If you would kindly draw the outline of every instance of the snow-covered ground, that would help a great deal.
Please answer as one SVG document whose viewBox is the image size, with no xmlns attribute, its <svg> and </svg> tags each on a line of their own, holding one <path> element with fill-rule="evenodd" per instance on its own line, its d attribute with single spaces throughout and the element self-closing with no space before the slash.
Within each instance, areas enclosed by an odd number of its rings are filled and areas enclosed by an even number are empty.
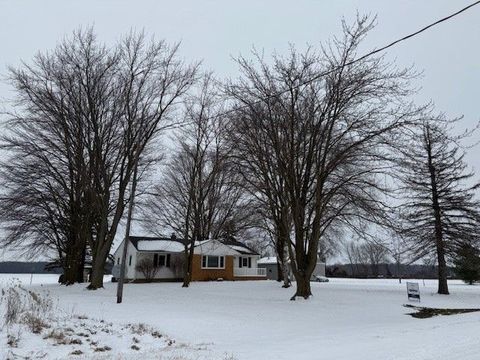
<svg viewBox="0 0 480 360">
<path fill-rule="evenodd" d="M 45 278 L 42 285 L 32 285 L 32 289 L 39 291 L 48 290 L 54 298 L 58 298 L 58 306 L 70 313 L 87 315 L 90 321 L 113 323 L 119 327 L 128 324 L 145 324 L 185 347 L 186 356 L 174 355 L 171 359 L 314 359 L 410 359 L 478 359 L 480 355 L 480 312 L 423 319 L 417 319 L 406 315 L 410 310 L 402 306 L 407 303 L 405 281 L 399 285 L 397 280 L 371 280 L 331 279 L 329 283 L 312 283 L 314 295 L 310 300 L 289 301 L 293 289 L 282 289 L 278 283 L 273 281 L 219 282 L 195 282 L 186 290 L 177 283 L 129 284 L 125 286 L 123 304 L 118 305 L 115 298 L 116 284 L 106 283 L 105 289 L 87 292 L 84 285 L 60 286 Z M 480 286 L 467 286 L 458 281 L 450 281 L 451 296 L 435 295 L 436 281 L 415 281 L 420 283 L 422 306 L 448 308 L 480 308 Z M 121 356 L 115 350 L 125 334 L 119 332 L 113 342 L 103 341 L 113 349 L 106 358 L 137 358 L 124 352 Z M 141 358 L 163 358 L 160 352 L 151 352 Z"/>
</svg>

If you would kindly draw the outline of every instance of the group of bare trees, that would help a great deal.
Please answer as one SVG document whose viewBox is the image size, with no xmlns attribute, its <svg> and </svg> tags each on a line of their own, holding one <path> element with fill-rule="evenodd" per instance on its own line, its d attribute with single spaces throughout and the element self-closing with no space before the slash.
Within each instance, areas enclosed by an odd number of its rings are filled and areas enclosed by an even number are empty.
<svg viewBox="0 0 480 360">
<path fill-rule="evenodd" d="M 112 48 L 98 43 L 92 31 L 78 32 L 51 52 L 38 54 L 32 64 L 9 70 L 17 96 L 15 111 L 11 113 L 2 145 L 10 155 L 2 165 L 4 190 L 0 207 L 0 215 L 8 234 L 4 243 L 34 249 L 53 248 L 66 272 L 66 283 L 77 281 L 87 252 L 93 257 L 92 289 L 102 286 L 103 269 L 125 209 L 130 200 L 129 186 L 135 173 L 144 181 L 160 156 L 158 134 L 174 126 L 173 149 L 142 194 L 142 216 L 147 227 L 158 233 L 168 228 L 185 239 L 184 286 L 190 283 L 194 243 L 205 239 L 234 236 L 243 237 L 253 229 L 272 240 L 287 288 L 287 264 L 291 267 L 297 286 L 293 298 L 311 296 L 310 279 L 319 258 L 339 248 L 343 231 L 362 235 L 370 224 L 395 231 L 402 244 L 397 261 L 408 251 L 411 259 L 437 254 L 441 293 L 446 293 L 446 257 L 464 242 L 474 243 L 480 219 L 473 186 L 462 185 L 469 177 L 457 139 L 451 136 L 446 118 L 432 118 L 423 107 L 412 105 L 410 81 L 415 74 L 387 62 L 381 57 L 358 57 L 358 46 L 374 25 L 366 16 L 351 26 L 343 25 L 343 35 L 318 50 L 310 48 L 302 53 L 292 48 L 286 56 L 274 55 L 271 62 L 254 52 L 254 61 L 239 56 L 240 77 L 221 85 L 211 74 L 199 74 L 197 64 L 189 65 L 178 59 L 178 47 L 155 41 L 146 42 L 143 35 L 130 35 Z M 348 250 L 364 254 L 370 263 L 378 265 L 385 257 L 386 246 L 366 243 L 360 251 L 354 246 Z M 403 194 L 395 199 L 395 187 Z"/>
<path fill-rule="evenodd" d="M 147 42 L 143 34 L 130 34 L 116 45 L 108 48 L 97 40 L 92 30 L 78 32 L 58 45 L 53 51 L 36 54 L 33 63 L 10 69 L 10 80 L 17 94 L 15 110 L 9 114 L 8 130 L 2 138 L 2 147 L 8 151 L 8 158 L 2 165 L 4 193 L 0 204 L 0 215 L 7 232 L 5 243 L 27 251 L 50 248 L 55 251 L 65 274 L 64 281 L 68 284 L 81 279 L 85 254 L 90 253 L 92 260 L 91 289 L 103 286 L 104 267 L 126 205 L 130 196 L 128 186 L 136 167 L 141 167 L 141 174 L 149 164 L 153 142 L 160 132 L 176 121 L 173 114 L 178 101 L 192 85 L 196 72 L 196 65 L 187 65 L 177 57 L 178 46 L 171 47 L 162 41 Z"/>
<path fill-rule="evenodd" d="M 229 161 L 231 152 L 224 136 L 225 128 L 222 116 L 224 101 L 211 73 L 201 76 L 192 94 L 185 101 L 182 115 L 185 124 L 176 134 L 175 149 L 158 184 L 154 186 L 150 197 L 146 199 L 144 206 L 144 216 L 146 225 L 152 232 L 169 228 L 183 237 L 185 244 L 185 271 L 183 287 L 188 287 L 191 278 L 193 251 L 196 242 L 212 238 L 227 238 L 241 235 L 253 225 L 254 211 L 232 163 Z"/>
<path fill-rule="evenodd" d="M 365 276 L 369 275 L 369 269 L 371 269 L 373 277 L 378 277 L 379 273 L 379 265 L 389 262 L 389 248 L 383 244 L 368 242 L 352 241 L 344 244 L 344 252 L 347 258 L 353 276 Z"/>
</svg>

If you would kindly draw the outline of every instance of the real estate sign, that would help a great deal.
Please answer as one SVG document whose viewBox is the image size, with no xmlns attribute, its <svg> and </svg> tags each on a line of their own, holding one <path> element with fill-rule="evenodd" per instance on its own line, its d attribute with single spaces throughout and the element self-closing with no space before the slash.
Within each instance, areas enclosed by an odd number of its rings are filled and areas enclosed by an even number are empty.
<svg viewBox="0 0 480 360">
<path fill-rule="evenodd" d="M 419 285 L 418 283 L 408 282 L 406 283 L 407 287 L 407 292 L 408 300 L 412 300 L 412 299 L 420 301 L 420 296 Z"/>
</svg>

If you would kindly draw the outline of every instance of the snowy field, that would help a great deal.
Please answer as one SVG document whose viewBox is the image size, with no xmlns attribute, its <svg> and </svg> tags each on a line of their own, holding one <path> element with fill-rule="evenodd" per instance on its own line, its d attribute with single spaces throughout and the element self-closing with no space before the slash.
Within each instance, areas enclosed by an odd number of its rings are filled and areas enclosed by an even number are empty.
<svg viewBox="0 0 480 360">
<path fill-rule="evenodd" d="M 65 287 L 56 284 L 57 276 L 35 275 L 30 288 L 30 275 L 21 275 L 21 281 L 30 289 L 41 292 L 48 291 L 65 313 L 85 316 L 90 325 L 110 323 L 116 335 L 100 339 L 112 349 L 107 353 L 84 356 L 71 355 L 72 358 L 130 359 L 235 359 L 240 360 L 263 359 L 361 359 L 446 359 L 478 359 L 480 355 L 480 312 L 420 319 L 405 315 L 412 310 L 402 306 L 407 303 L 405 283 L 399 284 L 397 280 L 373 280 L 331 279 L 329 283 L 312 283 L 314 297 L 308 300 L 289 301 L 293 289 L 282 289 L 275 281 L 223 282 L 197 282 L 185 290 L 177 283 L 129 284 L 125 287 L 123 304 L 118 305 L 115 298 L 116 284 L 106 283 L 105 289 L 92 292 L 85 290 L 85 285 Z M 435 295 L 436 281 L 426 280 L 425 287 L 420 279 L 414 281 L 419 282 L 423 306 L 445 308 L 480 308 L 480 286 L 467 286 L 456 280 L 449 283 L 451 296 Z M 125 331 L 127 324 L 155 329 L 163 334 L 161 350 L 151 351 L 156 340 L 150 336 L 139 337 L 140 352 L 129 351 L 132 334 Z M 63 358 L 59 351 L 49 352 L 46 358 Z M 5 284 L 12 275 L 2 274 L 0 282 Z"/>
</svg>

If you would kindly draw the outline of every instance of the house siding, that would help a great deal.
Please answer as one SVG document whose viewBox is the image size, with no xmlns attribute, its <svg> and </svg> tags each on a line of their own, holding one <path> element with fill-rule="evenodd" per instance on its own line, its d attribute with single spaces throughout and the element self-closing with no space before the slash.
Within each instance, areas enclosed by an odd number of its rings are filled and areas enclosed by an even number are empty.
<svg viewBox="0 0 480 360">
<path fill-rule="evenodd" d="M 179 265 L 183 260 L 184 255 L 175 253 L 167 253 L 157 252 L 157 254 L 170 254 L 170 267 L 163 266 L 158 268 L 157 273 L 154 278 L 154 280 L 158 280 L 162 279 L 169 280 L 180 280 L 183 276 L 183 264 Z M 153 259 L 155 252 L 150 253 L 137 253 L 137 264 L 143 259 L 150 259 L 153 263 Z M 142 272 L 135 269 L 135 273 L 134 278 L 137 280 L 145 280 L 145 276 Z"/>
<path fill-rule="evenodd" d="M 228 280 L 234 280 L 233 272 L 234 260 L 234 256 L 225 256 L 225 269 L 202 269 L 201 265 L 202 259 L 202 255 L 198 254 L 193 254 L 192 273 L 192 281 L 205 281 L 221 279 Z"/>
<path fill-rule="evenodd" d="M 259 276 L 245 275 L 253 272 L 244 272 L 238 271 L 234 268 L 239 267 L 239 256 L 251 258 L 250 268 L 256 269 L 259 256 L 255 254 L 249 254 L 241 255 L 238 251 L 223 243 L 215 239 L 205 241 L 196 246 L 194 250 L 192 269 L 192 281 L 205 281 L 222 279 L 231 281 L 236 280 L 261 280 L 266 279 L 266 276 Z M 152 281 L 178 281 L 182 280 L 184 270 L 183 266 L 184 260 L 184 253 L 173 253 L 161 251 L 139 251 L 130 240 L 127 249 L 127 258 L 125 280 L 129 282 L 145 282 L 146 280 L 142 272 L 137 270 L 136 265 L 144 258 L 153 258 L 154 254 L 170 254 L 170 267 L 163 266 L 159 268 L 157 273 Z M 221 269 L 215 268 L 202 268 L 202 255 L 213 256 L 223 256 L 225 260 L 225 268 Z M 117 259 L 121 257 L 123 249 L 123 241 L 114 253 L 115 265 L 113 269 L 114 277 L 118 277 L 120 272 L 120 266 Z M 130 266 L 129 261 L 130 255 L 132 259 Z"/>
<path fill-rule="evenodd" d="M 277 263 L 272 264 L 268 263 L 264 263 L 262 264 L 258 264 L 258 267 L 261 268 L 265 268 L 266 270 L 266 275 L 267 279 L 272 280 L 278 280 L 279 278 L 278 267 Z"/>
<path fill-rule="evenodd" d="M 125 269 L 125 280 L 127 281 L 135 278 L 135 268 L 137 260 L 137 252 L 134 246 L 129 242 L 127 246 L 126 266 Z M 114 269 L 112 269 L 112 273 L 119 273 L 113 276 L 119 276 L 120 270 L 120 264 L 118 263 L 118 259 L 121 259 L 123 252 L 123 247 L 124 241 L 122 241 L 113 255 L 115 260 Z M 131 265 L 129 265 L 129 259 L 131 255 L 132 257 Z"/>
<path fill-rule="evenodd" d="M 265 276 L 235 276 L 234 279 L 236 281 L 242 281 L 259 280 L 267 280 L 267 277 Z"/>
</svg>

